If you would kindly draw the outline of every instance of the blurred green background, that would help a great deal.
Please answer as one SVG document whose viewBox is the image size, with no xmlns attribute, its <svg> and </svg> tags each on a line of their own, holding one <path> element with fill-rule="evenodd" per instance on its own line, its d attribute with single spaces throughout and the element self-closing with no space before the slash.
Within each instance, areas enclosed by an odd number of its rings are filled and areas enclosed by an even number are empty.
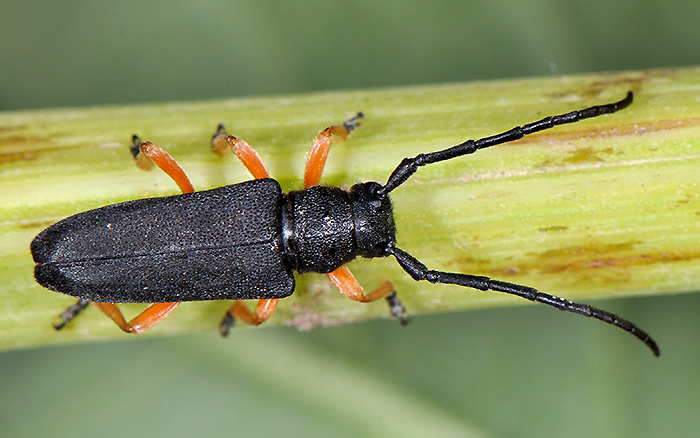
<svg viewBox="0 0 700 438">
<path fill-rule="evenodd" d="M 660 360 L 604 325 L 536 305 L 417 317 L 407 329 L 387 320 L 302 333 L 282 328 L 238 330 L 226 341 L 213 333 L 155 340 L 124 336 L 124 341 L 0 353 L 0 435 L 70 437 L 253 435 L 318 436 L 551 436 L 692 437 L 700 431 L 700 353 L 698 313 L 700 294 L 606 301 L 597 304 L 635 320 L 652 333 L 663 348 Z M 82 2 L 0 1 L 0 110 L 236 97 L 340 89 L 692 65 L 699 65 L 700 9 L 695 1 L 489 1 L 340 1 Z"/>
</svg>

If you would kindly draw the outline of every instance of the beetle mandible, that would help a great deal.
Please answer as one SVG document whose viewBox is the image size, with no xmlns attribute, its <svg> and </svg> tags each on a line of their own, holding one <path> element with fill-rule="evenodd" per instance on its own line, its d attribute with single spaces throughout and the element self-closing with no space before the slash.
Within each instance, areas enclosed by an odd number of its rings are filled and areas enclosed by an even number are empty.
<svg viewBox="0 0 700 438">
<path fill-rule="evenodd" d="M 347 138 L 365 116 L 359 113 L 342 124 L 329 127 L 319 133 L 308 156 L 302 190 L 283 193 L 278 182 L 271 178 L 261 158 L 245 141 L 227 134 L 221 124 L 212 139 L 212 149 L 221 156 L 229 147 L 256 179 L 197 193 L 180 165 L 158 146 L 134 136 L 132 152 L 141 166 L 153 162 L 174 179 L 184 194 L 136 200 L 95 209 L 66 218 L 39 233 L 31 244 L 37 282 L 45 287 L 80 299 L 66 310 L 57 329 L 62 328 L 90 303 L 106 314 L 125 332 L 138 333 L 148 330 L 171 313 L 182 301 L 235 300 L 220 323 L 220 332 L 226 336 L 236 319 L 256 325 L 270 318 L 279 300 L 292 294 L 295 287 L 294 271 L 324 273 L 345 296 L 360 303 L 386 299 L 392 314 L 404 324 L 409 321 L 391 283 L 386 281 L 367 295 L 345 264 L 359 256 L 371 258 L 392 256 L 413 279 L 506 293 L 600 320 L 626 331 L 643 341 L 657 357 L 660 351 L 655 341 L 636 325 L 607 311 L 546 294 L 530 287 L 494 280 L 489 277 L 432 270 L 397 246 L 390 193 L 404 183 L 422 166 L 456 158 L 557 126 L 618 111 L 631 104 L 634 96 L 630 91 L 623 100 L 537 120 L 490 137 L 466 141 L 450 148 L 403 159 L 383 185 L 377 182 L 357 183 L 348 190 L 318 185 L 334 137 Z M 152 303 L 148 308 L 127 323 L 116 303 Z M 259 300 L 252 313 L 240 300 Z"/>
</svg>

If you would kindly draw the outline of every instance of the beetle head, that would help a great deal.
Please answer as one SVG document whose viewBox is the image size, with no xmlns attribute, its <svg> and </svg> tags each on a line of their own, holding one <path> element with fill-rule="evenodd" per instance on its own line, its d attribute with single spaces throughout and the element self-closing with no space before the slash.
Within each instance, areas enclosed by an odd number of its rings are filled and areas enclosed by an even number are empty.
<svg viewBox="0 0 700 438">
<path fill-rule="evenodd" d="M 349 192 L 353 210 L 355 237 L 359 255 L 368 258 L 389 256 L 387 249 L 395 242 L 395 226 L 391 202 L 388 195 L 381 193 L 382 186 L 375 182 L 370 182 L 353 185 Z"/>
</svg>

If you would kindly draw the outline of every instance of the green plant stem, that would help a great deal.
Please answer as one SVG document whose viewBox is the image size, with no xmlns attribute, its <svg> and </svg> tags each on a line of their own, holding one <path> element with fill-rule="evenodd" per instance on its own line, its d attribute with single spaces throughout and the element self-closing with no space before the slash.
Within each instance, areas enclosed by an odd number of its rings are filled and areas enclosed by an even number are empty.
<svg viewBox="0 0 700 438">
<path fill-rule="evenodd" d="M 220 159 L 208 150 L 208 141 L 218 122 L 225 122 L 229 131 L 255 147 L 285 191 L 299 188 L 307 151 L 316 132 L 361 110 L 368 118 L 346 143 L 334 145 L 321 183 L 347 186 L 362 180 L 384 181 L 402 158 L 444 148 L 467 139 L 490 135 L 542 117 L 621 99 L 629 89 L 635 92 L 635 103 L 620 113 L 560 127 L 469 156 L 423 168 L 393 195 L 400 246 L 434 269 L 487 275 L 576 300 L 606 297 L 695 291 L 700 283 L 700 192 L 698 172 L 700 165 L 700 68 L 323 93 L 298 96 L 0 113 L 0 292 L 0 348 L 12 348 L 126 336 L 93 308 L 59 334 L 50 325 L 73 299 L 46 290 L 34 283 L 29 243 L 41 229 L 68 215 L 124 200 L 177 193 L 177 187 L 162 173 L 137 170 L 127 149 L 133 132 L 166 148 L 184 167 L 198 190 L 250 179 L 233 156 Z M 390 278 L 411 315 L 519 303 L 516 298 L 411 280 L 391 259 L 353 262 L 350 266 L 368 290 L 384 278 Z M 287 324 L 303 328 L 387 316 L 385 303 L 358 304 L 341 297 L 323 275 L 298 276 L 297 293 L 284 301 L 268 325 Z M 185 303 L 147 336 L 215 329 L 228 302 Z M 127 317 L 140 308 L 127 305 Z"/>
</svg>

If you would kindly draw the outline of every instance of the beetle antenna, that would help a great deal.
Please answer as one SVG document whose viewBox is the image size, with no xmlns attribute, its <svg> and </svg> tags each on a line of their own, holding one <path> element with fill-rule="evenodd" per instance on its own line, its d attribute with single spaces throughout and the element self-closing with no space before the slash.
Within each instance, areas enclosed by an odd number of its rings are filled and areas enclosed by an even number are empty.
<svg viewBox="0 0 700 438">
<path fill-rule="evenodd" d="M 584 304 L 572 302 L 565 299 L 540 292 L 534 288 L 500 281 L 493 280 L 488 277 L 428 270 L 426 266 L 409 254 L 392 245 L 387 248 L 387 253 L 393 255 L 404 270 L 416 281 L 424 280 L 434 283 L 450 284 L 477 289 L 483 291 L 489 290 L 518 296 L 531 301 L 548 305 L 560 310 L 574 313 L 600 320 L 606 323 L 617 327 L 635 336 L 649 347 L 655 356 L 659 356 L 660 352 L 658 345 L 649 335 L 631 322 L 621 318 L 613 313 Z"/>
<path fill-rule="evenodd" d="M 564 114 L 546 117 L 538 121 L 521 126 L 517 126 L 500 134 L 475 140 L 468 140 L 462 143 L 443 150 L 424 154 L 420 154 L 413 158 L 404 158 L 390 176 L 386 184 L 379 190 L 379 194 L 387 194 L 405 182 L 408 178 L 414 174 L 419 167 L 451 159 L 476 152 L 478 150 L 516 140 L 533 133 L 549 129 L 559 125 L 574 123 L 581 120 L 615 112 L 625 108 L 633 102 L 633 94 L 630 90 L 625 98 L 617 102 L 603 105 L 594 106 L 581 110 L 574 111 Z"/>
</svg>

